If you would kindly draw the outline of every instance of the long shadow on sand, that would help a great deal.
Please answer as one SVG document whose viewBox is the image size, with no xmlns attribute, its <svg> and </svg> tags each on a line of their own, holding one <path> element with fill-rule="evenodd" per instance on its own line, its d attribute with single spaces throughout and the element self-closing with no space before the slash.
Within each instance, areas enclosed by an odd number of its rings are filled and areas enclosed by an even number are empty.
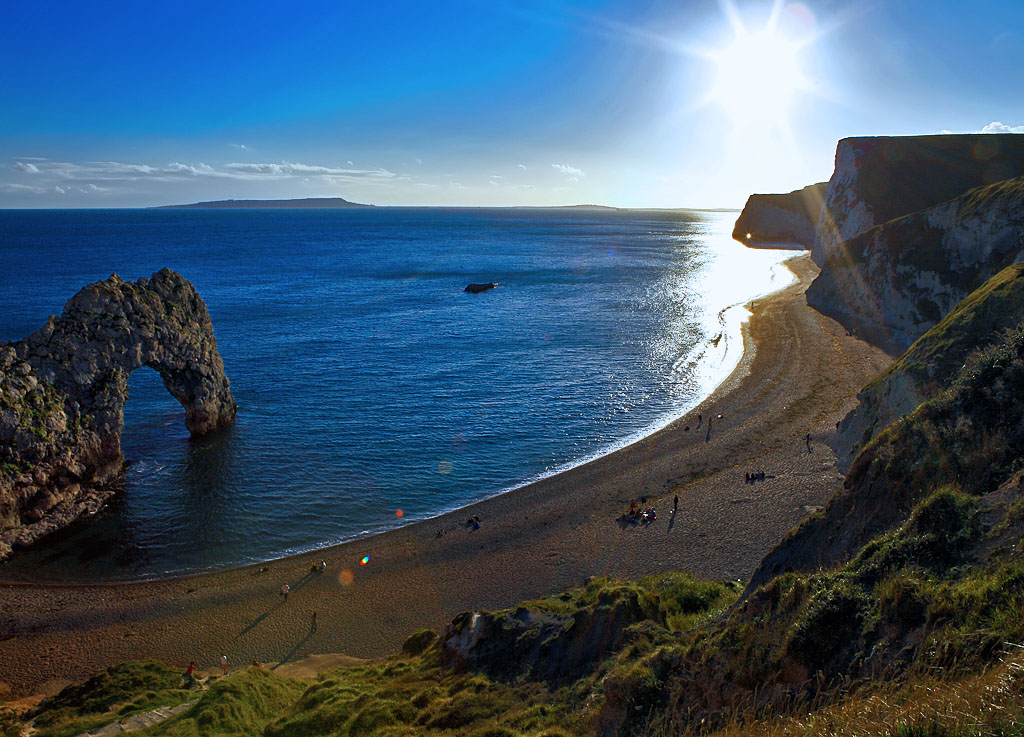
<svg viewBox="0 0 1024 737">
<path fill-rule="evenodd" d="M 283 658 L 276 664 L 269 669 L 271 670 L 275 670 L 282 665 L 290 661 L 293 656 L 302 648 L 312 635 L 313 631 L 311 630 L 300 640 L 295 644 L 289 652 L 285 654 Z"/>
</svg>

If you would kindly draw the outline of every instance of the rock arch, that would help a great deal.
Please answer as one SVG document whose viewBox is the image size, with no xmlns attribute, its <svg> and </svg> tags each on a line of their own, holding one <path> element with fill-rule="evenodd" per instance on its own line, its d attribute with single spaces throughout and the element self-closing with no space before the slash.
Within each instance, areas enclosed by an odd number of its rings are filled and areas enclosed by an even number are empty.
<svg viewBox="0 0 1024 737">
<path fill-rule="evenodd" d="M 23 341 L 0 343 L 0 560 L 9 555 L 14 547 L 25 545 L 99 507 L 113 492 L 104 484 L 122 472 L 124 461 L 120 445 L 124 406 L 128 397 L 128 376 L 143 365 L 156 369 L 168 391 L 185 408 L 185 424 L 194 438 L 231 423 L 237 410 L 217 347 L 208 310 L 192 284 L 166 267 L 148 278 L 126 283 L 115 274 L 106 280 L 88 285 L 66 303 L 63 312 Z"/>
</svg>

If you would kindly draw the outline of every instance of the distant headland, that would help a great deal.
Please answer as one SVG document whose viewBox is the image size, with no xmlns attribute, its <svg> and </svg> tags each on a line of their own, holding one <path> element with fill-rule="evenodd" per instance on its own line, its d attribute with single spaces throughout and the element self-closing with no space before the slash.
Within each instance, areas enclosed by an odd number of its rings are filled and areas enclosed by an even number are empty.
<svg viewBox="0 0 1024 737">
<path fill-rule="evenodd" d="M 234 199 L 198 202 L 194 203 L 158 206 L 150 209 L 302 209 L 323 209 L 364 208 L 375 207 L 371 205 L 351 202 L 339 197 L 319 197 L 315 198 L 283 199 L 256 200 L 252 199 Z"/>
</svg>

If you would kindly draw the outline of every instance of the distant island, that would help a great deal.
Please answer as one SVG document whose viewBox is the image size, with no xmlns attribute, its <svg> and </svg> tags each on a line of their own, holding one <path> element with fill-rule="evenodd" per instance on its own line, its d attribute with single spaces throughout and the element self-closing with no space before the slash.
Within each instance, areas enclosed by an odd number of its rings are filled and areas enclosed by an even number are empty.
<svg viewBox="0 0 1024 737">
<path fill-rule="evenodd" d="M 233 199 L 182 204 L 158 206 L 150 209 L 268 209 L 272 208 L 287 209 L 321 209 L 364 208 L 373 207 L 373 205 L 354 203 L 339 197 L 327 198 L 314 198 L 255 200 L 244 199 L 238 200 Z"/>
</svg>

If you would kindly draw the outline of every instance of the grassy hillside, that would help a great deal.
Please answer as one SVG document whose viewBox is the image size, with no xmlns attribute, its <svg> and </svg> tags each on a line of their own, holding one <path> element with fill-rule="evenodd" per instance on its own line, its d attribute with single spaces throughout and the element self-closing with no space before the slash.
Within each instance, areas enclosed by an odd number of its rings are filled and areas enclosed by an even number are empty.
<svg viewBox="0 0 1024 737">
<path fill-rule="evenodd" d="M 1015 264 L 1005 268 L 964 299 L 937 324 L 921 337 L 896 361 L 858 394 L 859 406 L 840 423 L 838 433 L 830 444 L 836 452 L 839 468 L 848 470 L 856 455 L 887 425 L 911 411 L 920 403 L 941 393 L 957 375 L 970 353 L 992 342 L 1004 330 L 1024 320 L 1024 264 Z"/>
</svg>

